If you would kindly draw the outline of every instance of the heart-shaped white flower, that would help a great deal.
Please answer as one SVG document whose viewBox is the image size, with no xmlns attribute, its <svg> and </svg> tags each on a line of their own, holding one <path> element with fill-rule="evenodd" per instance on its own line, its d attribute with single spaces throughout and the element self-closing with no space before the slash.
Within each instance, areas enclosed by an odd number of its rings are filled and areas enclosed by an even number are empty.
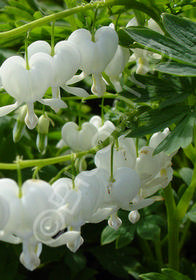
<svg viewBox="0 0 196 280">
<path fill-rule="evenodd" d="M 88 95 L 87 91 L 81 88 L 69 87 L 65 83 L 72 78 L 79 68 L 80 64 L 80 54 L 78 50 L 75 45 L 68 41 L 64 40 L 57 43 L 54 48 L 54 55 L 50 56 L 52 57 L 53 75 L 52 88 L 53 98 L 60 98 L 60 92 L 59 87 L 62 87 L 66 91 L 70 93 L 78 96 L 87 97 Z M 42 52 L 51 55 L 52 50 L 50 45 L 45 41 L 39 40 L 34 42 L 28 46 L 28 56 L 29 58 L 33 55 L 38 52 Z"/>
<path fill-rule="evenodd" d="M 112 59 L 116 51 L 118 44 L 118 37 L 116 31 L 110 27 L 104 26 L 97 30 L 94 36 L 94 42 L 92 39 L 92 35 L 88 30 L 84 29 L 79 29 L 73 32 L 70 36 L 68 40 L 74 43 L 78 48 L 80 52 L 81 56 L 81 63 L 80 68 L 84 73 L 86 75 L 93 74 L 93 85 L 91 89 L 94 94 L 99 96 L 103 95 L 106 89 L 106 85 L 102 78 L 102 73 L 105 69 L 108 64 Z"/>
<path fill-rule="evenodd" d="M 79 127 L 76 123 L 72 122 L 69 122 L 65 124 L 62 129 L 62 138 L 65 144 L 69 146 L 73 151 L 81 151 L 90 150 L 88 149 L 92 148 L 92 139 L 95 134 L 96 134 L 97 130 L 95 126 L 87 122 L 83 123 L 81 129 L 79 129 Z"/>
<path fill-rule="evenodd" d="M 5 106 L 0 108 L 0 116 L 4 116 L 19 107 L 24 101 L 27 105 L 27 114 L 25 120 L 26 123 L 29 128 L 32 129 L 36 126 L 38 119 L 34 112 L 34 102 L 38 101 L 44 104 L 49 105 L 55 107 L 65 107 L 65 104 L 61 100 L 53 99 L 48 100 L 42 98 L 47 90 L 51 85 L 51 81 L 53 76 L 52 71 L 52 67 L 51 58 L 49 55 L 42 53 L 37 53 L 29 59 L 29 69 L 26 68 L 26 61 L 21 57 L 17 56 L 13 56 L 9 58 L 2 64 L 1 69 L 1 76 L 3 87 L 8 93 L 10 95 L 16 99 L 16 103 L 12 105 Z"/>
<path fill-rule="evenodd" d="M 15 181 L 8 179 L 0 179 L 0 197 L 2 197 L 8 202 L 10 214 L 8 220 L 0 234 L 0 239 L 12 243 L 23 243 L 23 250 L 20 257 L 20 260 L 27 269 L 34 270 L 40 263 L 39 256 L 41 252 L 41 245 L 39 235 L 44 236 L 46 240 L 50 239 L 52 236 L 62 229 L 62 224 L 61 224 L 54 228 L 53 226 L 56 222 L 56 206 L 50 198 L 53 197 L 53 190 L 49 184 L 41 180 L 29 180 L 25 181 L 21 188 L 19 188 Z M 45 213 L 50 213 L 49 220 L 45 220 Z M 72 241 L 73 239 L 68 238 L 67 241 Z M 48 230 L 52 228 L 52 231 Z M 47 226 L 43 225 L 47 224 Z"/>
</svg>

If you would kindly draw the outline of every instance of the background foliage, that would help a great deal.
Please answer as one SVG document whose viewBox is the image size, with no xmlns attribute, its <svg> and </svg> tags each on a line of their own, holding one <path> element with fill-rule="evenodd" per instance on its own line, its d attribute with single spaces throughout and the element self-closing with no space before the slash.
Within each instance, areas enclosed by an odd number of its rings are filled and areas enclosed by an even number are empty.
<svg viewBox="0 0 196 280">
<path fill-rule="evenodd" d="M 195 43 L 196 33 L 196 1 L 186 0 L 144 0 L 138 1 L 145 5 L 152 13 L 158 17 L 163 13 L 162 20 L 167 36 L 161 35 L 144 27 L 135 27 L 125 28 L 128 21 L 135 16 L 140 20 L 141 24 L 150 16 L 142 12 L 127 8 L 130 4 L 128 0 L 125 5 L 97 9 L 95 18 L 95 9 L 89 9 L 56 21 L 55 26 L 55 41 L 66 39 L 75 29 L 83 27 L 89 30 L 96 29 L 104 25 L 108 25 L 112 22 L 116 23 L 121 44 L 132 48 L 141 47 L 163 55 L 161 63 L 152 65 L 152 69 L 146 76 L 134 74 L 135 62 L 129 62 L 125 69 L 122 84 L 126 85 L 115 101 L 108 94 L 105 98 L 104 107 L 101 107 L 101 100 L 93 97 L 80 105 L 80 100 L 63 93 L 63 98 L 69 104 L 68 109 L 55 115 L 51 110 L 47 113 L 53 120 L 56 126 L 50 128 L 48 139 L 49 144 L 46 152 L 43 156 L 37 151 L 36 142 L 37 132 L 26 129 L 24 135 L 18 143 L 14 143 L 12 133 L 16 118 L 15 113 L 0 119 L 0 162 L 13 162 L 19 154 L 24 159 L 44 158 L 58 155 L 59 151 L 55 146 L 61 137 L 61 128 L 64 123 L 69 120 L 77 121 L 79 109 L 83 121 L 88 120 L 93 114 L 100 114 L 104 109 L 105 118 L 113 121 L 116 126 L 120 127 L 122 133 L 128 131 L 130 137 L 140 137 L 139 145 L 153 133 L 169 126 L 173 132 L 155 149 L 157 153 L 164 149 L 168 153 L 180 148 L 179 153 L 174 157 L 173 166 L 175 171 L 172 183 L 173 193 L 177 204 L 190 184 L 196 157 L 195 146 L 195 116 L 196 112 L 195 101 L 196 51 Z M 35 272 L 29 272 L 19 264 L 18 259 L 21 247 L 0 242 L 0 275 L 2 279 L 11 280 L 34 279 L 39 276 L 49 280 L 72 279 L 140 279 L 181 280 L 196 279 L 194 241 L 196 214 L 196 205 L 191 206 L 183 219 L 180 230 L 181 238 L 181 246 L 180 273 L 166 267 L 161 270 L 160 264 L 167 264 L 167 215 L 163 200 L 140 211 L 141 217 L 140 221 L 134 225 L 127 220 L 127 211 L 120 211 L 119 215 L 123 222 L 122 226 L 116 231 L 107 226 L 107 221 L 95 225 L 87 224 L 82 229 L 85 242 L 75 255 L 63 246 L 56 248 L 44 247 L 41 259 L 42 265 Z M 73 0 L 46 1 L 22 0 L 0 0 L 0 32 L 7 31 L 41 18 L 88 2 Z M 8 38 L 0 37 L 0 63 L 11 55 L 24 53 L 24 46 L 25 34 Z M 51 23 L 47 23 L 30 30 L 28 39 L 29 43 L 39 39 L 51 42 Z M 61 170 L 62 164 L 43 167 L 39 173 L 40 178 L 49 181 Z M 12 103 L 13 99 L 2 91 L 0 97 L 1 106 Z M 17 179 L 16 171 L 0 170 L 1 177 L 7 177 Z M 31 178 L 33 172 L 30 167 L 22 171 L 23 180 Z M 79 84 L 90 92 L 91 79 L 89 77 Z M 42 106 L 36 103 L 36 112 L 39 116 L 42 112 Z M 140 94 L 139 96 L 126 90 L 127 87 Z M 114 88 L 110 84 L 109 93 L 115 93 Z M 89 159 L 89 169 L 93 167 L 93 161 Z M 182 17 L 188 18 L 186 22 L 182 21 Z M 160 245 L 164 255 L 160 255 Z"/>
</svg>

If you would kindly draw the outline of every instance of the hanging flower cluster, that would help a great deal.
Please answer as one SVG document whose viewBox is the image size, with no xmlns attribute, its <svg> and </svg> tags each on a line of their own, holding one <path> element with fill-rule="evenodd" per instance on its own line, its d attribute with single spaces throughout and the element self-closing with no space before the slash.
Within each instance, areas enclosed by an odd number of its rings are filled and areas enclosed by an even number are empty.
<svg viewBox="0 0 196 280">
<path fill-rule="evenodd" d="M 81 227 L 86 223 L 97 223 L 107 219 L 110 227 L 117 229 L 122 223 L 117 214 L 118 209 L 129 210 L 129 220 L 133 223 L 137 222 L 139 218 L 139 214 L 138 210 L 152 204 L 154 201 L 162 199 L 158 196 L 152 196 L 160 189 L 166 187 L 172 178 L 171 160 L 173 155 L 167 155 L 163 152 L 157 155 L 153 156 L 153 151 L 157 146 L 168 134 L 170 130 L 166 129 L 163 132 L 155 133 L 151 138 L 148 146 L 142 147 L 139 152 L 139 156 L 136 155 L 136 147 L 133 139 L 122 135 L 113 143 L 102 149 L 97 152 L 94 159 L 96 167 L 95 169 L 80 172 L 74 179 L 65 178 L 61 178 L 57 180 L 51 185 L 45 181 L 32 179 L 24 182 L 22 186 L 18 186 L 12 179 L 0 179 L 0 205 L 1 209 L 0 230 L 0 240 L 11 243 L 16 244 L 22 243 L 22 252 L 20 256 L 20 261 L 27 269 L 32 270 L 39 266 L 40 262 L 39 256 L 42 250 L 42 243 L 49 246 L 54 247 L 65 244 L 71 251 L 75 252 L 81 246 L 84 241 L 81 235 Z M 100 126 L 101 119 L 95 115 L 89 122 L 90 126 L 87 126 L 85 135 L 90 139 L 89 135 L 93 125 L 94 133 L 99 135 L 99 128 L 103 129 L 100 137 L 111 134 L 112 123 L 106 121 L 103 126 Z M 78 150 L 86 147 L 75 136 L 76 140 L 69 144 L 66 142 L 73 150 Z M 67 133 L 73 136 L 71 129 Z M 91 143 L 88 141 L 88 149 Z"/>
<path fill-rule="evenodd" d="M 43 244 L 53 247 L 65 245 L 73 252 L 77 251 L 84 241 L 81 235 L 81 227 L 87 223 L 97 223 L 107 219 L 110 227 L 117 229 L 122 223 L 117 213 L 120 208 L 129 211 L 128 219 L 133 223 L 137 222 L 140 217 L 138 210 L 145 207 L 162 198 L 154 194 L 159 190 L 167 186 L 172 179 L 173 172 L 171 166 L 172 155 L 167 155 L 163 152 L 153 155 L 155 149 L 159 144 L 169 133 L 169 129 L 156 133 L 150 138 L 149 145 L 141 148 L 137 154 L 134 139 L 121 135 L 118 139 L 114 139 L 112 135 L 116 128 L 110 120 L 104 121 L 98 116 L 94 116 L 88 121 L 79 126 L 74 122 L 66 122 L 61 131 L 62 138 L 56 147 L 68 146 L 74 152 L 88 151 L 108 138 L 112 139 L 111 144 L 98 151 L 94 158 L 95 169 L 80 172 L 75 178 L 60 178 L 51 185 L 45 181 L 36 179 L 27 180 L 21 185 L 10 179 L 0 179 L 0 208 L 1 212 L 0 223 L 0 240 L 15 244 L 22 243 L 21 263 L 29 270 L 33 270 L 39 266 L 41 253 Z M 93 36 L 87 29 L 78 29 L 71 34 L 68 39 L 57 43 L 54 47 L 41 40 L 32 43 L 26 49 L 25 57 L 15 56 L 8 58 L 2 65 L 0 69 L 0 80 L 3 88 L 17 101 L 13 104 L 5 106 L 0 108 L 0 117 L 5 115 L 20 107 L 17 123 L 14 128 L 14 140 L 19 141 L 25 124 L 32 130 L 38 123 L 38 134 L 36 142 L 39 151 L 44 152 L 47 145 L 47 138 L 50 122 L 46 112 L 38 119 L 34 111 L 34 103 L 37 101 L 52 108 L 57 113 L 59 109 L 68 107 L 60 97 L 60 88 L 79 97 L 85 97 L 89 95 L 87 91 L 81 88 L 69 86 L 83 79 L 88 75 L 92 75 L 93 83 L 91 89 L 92 93 L 100 97 L 104 95 L 107 84 L 102 75 L 104 71 L 118 93 L 122 90 L 119 78 L 129 58 L 129 50 L 118 45 L 118 35 L 112 26 L 105 26 L 98 29 Z M 48 99 L 43 97 L 50 87 L 52 90 L 52 97 Z M 133 52 L 137 60 L 137 48 Z M 139 69 L 137 73 L 147 71 Z M 78 70 L 82 71 L 77 74 Z"/>
<path fill-rule="evenodd" d="M 69 93 L 82 97 L 86 97 L 89 95 L 87 91 L 81 88 L 68 86 L 75 83 L 91 73 L 93 78 L 92 92 L 98 96 L 102 96 L 106 90 L 106 84 L 102 77 L 102 73 L 106 68 L 109 64 L 114 57 L 119 55 L 117 51 L 118 45 L 118 37 L 116 32 L 112 27 L 104 26 L 97 30 L 93 37 L 89 31 L 85 29 L 79 29 L 75 31 L 69 36 L 68 40 L 64 40 L 59 42 L 52 48 L 47 42 L 39 40 L 29 45 L 26 51 L 25 58 L 18 56 L 9 57 L 2 65 L 0 69 L 0 78 L 2 86 L 16 101 L 14 104 L 5 106 L 0 108 L 0 116 L 3 116 L 13 111 L 24 103 L 27 105 L 27 110 L 25 122 L 29 129 L 33 129 L 37 125 L 38 119 L 34 112 L 34 103 L 37 101 L 52 108 L 56 112 L 62 108 L 68 107 L 61 99 L 60 94 L 60 87 Z M 48 88 L 52 88 L 52 98 L 49 99 L 43 98 Z M 79 69 L 83 72 L 79 75 L 75 75 Z"/>
</svg>

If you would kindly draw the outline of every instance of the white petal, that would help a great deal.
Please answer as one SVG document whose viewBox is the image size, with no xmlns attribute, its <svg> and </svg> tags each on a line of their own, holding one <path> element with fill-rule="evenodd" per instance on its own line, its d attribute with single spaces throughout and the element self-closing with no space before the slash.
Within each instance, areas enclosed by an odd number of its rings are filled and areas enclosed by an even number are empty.
<svg viewBox="0 0 196 280">
<path fill-rule="evenodd" d="M 10 214 L 10 208 L 8 202 L 4 197 L 0 195 L 0 230 L 4 228 L 8 221 Z"/>
<path fill-rule="evenodd" d="M 67 92 L 76 96 L 83 97 L 88 97 L 89 95 L 87 91 L 81 88 L 75 87 L 70 87 L 66 85 L 61 85 L 62 88 Z"/>
<path fill-rule="evenodd" d="M 11 234 L 9 234 L 3 231 L 0 231 L 0 240 L 6 242 L 13 244 L 18 244 L 22 242 L 22 240 L 18 237 L 15 236 Z"/>
<path fill-rule="evenodd" d="M 66 102 L 65 104 L 61 99 L 57 98 L 52 98 L 50 99 L 43 99 L 39 100 L 39 102 L 45 105 L 49 106 L 57 113 L 60 109 L 67 108 Z"/>
<path fill-rule="evenodd" d="M 68 243 L 72 243 L 80 237 L 80 232 L 76 231 L 70 231 L 66 232 L 60 235 L 60 236 L 55 239 L 50 239 L 49 241 L 45 242 L 44 243 L 49 246 L 52 247 L 56 247 L 67 244 Z"/>
<path fill-rule="evenodd" d="M 151 198 L 146 198 L 148 199 L 144 199 L 136 203 L 130 204 L 128 208 L 126 209 L 130 211 L 138 210 L 142 208 L 144 208 L 150 205 L 155 202 L 155 199 Z"/>
<path fill-rule="evenodd" d="M 66 244 L 69 250 L 73 252 L 74 253 L 76 252 L 83 243 L 84 241 L 82 237 L 81 236 L 77 236 L 79 237 L 75 240 L 71 242 L 69 242 Z"/>
<path fill-rule="evenodd" d="M 101 73 L 95 73 L 92 75 L 93 79 L 93 84 L 91 88 L 92 93 L 99 97 L 102 97 L 104 94 L 106 90 L 106 85 L 102 77 Z"/>
<path fill-rule="evenodd" d="M 38 243 L 29 241 L 28 239 L 23 241 L 23 250 L 20 256 L 20 261 L 28 270 L 32 271 L 36 269 L 40 264 L 40 261 L 39 256 L 42 250 L 42 245 Z"/>
<path fill-rule="evenodd" d="M 4 116 L 8 114 L 19 107 L 21 103 L 17 102 L 16 103 L 9 105 L 0 107 L 0 117 Z"/>
<path fill-rule="evenodd" d="M 34 129 L 36 127 L 38 120 L 38 118 L 34 112 L 34 104 L 32 103 L 28 103 L 27 106 L 27 113 L 25 118 L 25 122 L 28 128 L 30 129 Z"/>
<path fill-rule="evenodd" d="M 30 60 L 30 57 L 36 53 L 40 52 L 47 53 L 49 56 L 51 53 L 51 47 L 48 43 L 48 42 L 42 40 L 38 40 L 32 43 L 28 46 L 28 56 Z"/>
<path fill-rule="evenodd" d="M 66 81 L 70 80 L 77 71 L 79 69 L 80 63 L 80 53 L 78 49 L 74 44 L 69 41 L 64 40 L 59 42 L 55 45 L 55 54 L 53 57 L 53 63 L 55 80 L 56 84 L 60 86 L 66 83 Z"/>
<path fill-rule="evenodd" d="M 71 79 L 66 82 L 66 85 L 70 85 L 81 81 L 82 80 L 86 77 L 86 74 L 83 72 L 82 72 L 78 75 L 74 75 Z"/>
</svg>

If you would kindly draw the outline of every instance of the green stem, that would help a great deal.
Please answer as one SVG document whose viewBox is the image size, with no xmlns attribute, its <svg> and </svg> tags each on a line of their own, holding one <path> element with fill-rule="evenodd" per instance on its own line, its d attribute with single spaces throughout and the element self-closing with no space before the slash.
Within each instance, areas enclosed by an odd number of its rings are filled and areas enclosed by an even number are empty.
<svg viewBox="0 0 196 280">
<path fill-rule="evenodd" d="M 110 169 L 110 182 L 114 182 L 115 180 L 113 174 L 113 163 L 114 149 L 114 140 L 111 146 L 111 154 Z"/>
<path fill-rule="evenodd" d="M 179 269 L 179 224 L 176 215 L 176 205 L 173 194 L 171 184 L 169 184 L 164 190 L 164 195 L 167 212 L 168 230 L 168 259 L 169 267 L 173 269 L 178 271 Z"/>
<path fill-rule="evenodd" d="M 72 188 L 75 189 L 75 178 L 76 174 L 75 161 L 77 158 L 76 154 L 73 153 L 72 156 L 72 161 L 71 159 L 72 167 Z"/>
<path fill-rule="evenodd" d="M 30 70 L 29 62 L 28 53 L 28 41 L 29 33 L 28 31 L 25 39 L 25 53 L 26 67 L 27 70 Z"/>
<path fill-rule="evenodd" d="M 51 56 L 54 56 L 55 53 L 54 48 L 55 44 L 54 35 L 55 21 L 52 22 L 51 37 Z"/>
<path fill-rule="evenodd" d="M 68 154 L 70 155 L 66 155 L 48 158 L 42 159 L 24 160 L 20 160 L 20 169 L 21 169 L 32 167 L 36 167 L 34 166 L 41 168 L 48 165 L 56 164 L 62 162 L 70 161 L 72 158 L 72 154 Z M 79 158 L 80 158 L 90 153 L 90 154 L 94 154 L 99 150 L 103 148 L 111 143 L 111 137 L 108 137 L 107 139 L 102 142 L 102 143 L 87 151 L 83 151 L 78 153 L 76 153 L 76 157 Z M 16 162 L 14 163 L 0 163 L 0 170 L 17 170 L 18 168 L 18 163 Z M 117 128 L 112 134 L 115 137 L 119 136 L 119 132 Z"/>
<path fill-rule="evenodd" d="M 49 184 L 53 184 L 56 180 L 60 178 L 63 173 L 67 171 L 71 168 L 71 165 L 69 165 L 65 167 L 58 172 L 56 176 L 52 178 L 49 182 Z"/>
<path fill-rule="evenodd" d="M 120 95 L 116 94 L 109 93 L 105 93 L 104 95 L 104 99 L 117 99 L 122 101 L 128 104 L 133 108 L 135 108 L 135 105 L 134 104 L 130 99 Z M 82 98 L 78 96 L 62 97 L 63 102 L 64 101 L 75 100 L 80 100 L 82 99 L 84 101 L 98 99 L 99 99 L 101 98 L 95 95 L 90 95 L 87 97 L 82 97 Z"/>
<path fill-rule="evenodd" d="M 81 5 L 73 8 L 43 17 L 11 30 L 3 32 L 0 33 L 0 39 L 10 39 L 19 35 L 21 35 L 28 31 L 33 29 L 44 24 L 64 18 L 77 13 L 86 11 L 95 8 L 107 7 L 117 5 L 122 5 L 126 7 L 128 9 L 134 9 L 139 10 L 147 14 L 151 17 L 163 28 L 162 22 L 160 17 L 158 13 L 149 7 L 142 3 L 134 0 L 130 1 L 124 0 L 107 0 L 106 2 L 102 1 L 96 1 L 85 5 Z"/>
<path fill-rule="evenodd" d="M 21 198 L 22 196 L 22 177 L 20 164 L 21 160 L 19 157 L 19 155 L 16 159 L 17 171 L 18 183 L 19 189 L 19 193 L 18 197 Z"/>
</svg>

